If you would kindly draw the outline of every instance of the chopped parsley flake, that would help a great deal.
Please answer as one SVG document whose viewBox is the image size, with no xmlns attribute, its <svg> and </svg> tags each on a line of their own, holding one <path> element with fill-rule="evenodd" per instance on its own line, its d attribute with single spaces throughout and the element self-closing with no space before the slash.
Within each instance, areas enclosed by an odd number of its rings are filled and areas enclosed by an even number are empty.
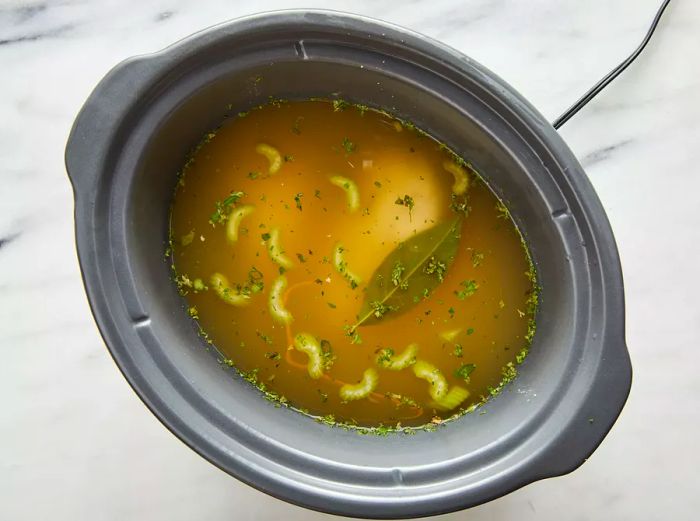
<svg viewBox="0 0 700 521">
<path fill-rule="evenodd" d="M 272 345 L 273 343 L 272 338 L 258 330 L 256 330 L 256 335 L 268 345 Z"/>
<path fill-rule="evenodd" d="M 394 350 L 391 348 L 385 348 L 380 351 L 378 356 L 377 358 L 377 362 L 382 365 L 391 362 L 391 360 L 394 354 Z"/>
<path fill-rule="evenodd" d="M 249 292 L 254 294 L 261 293 L 264 289 L 263 274 L 253 265 L 248 274 L 247 287 L 249 288 Z M 246 293 L 245 288 L 241 293 Z"/>
<path fill-rule="evenodd" d="M 332 426 L 336 424 L 335 418 L 333 414 L 329 414 L 321 417 L 317 417 L 316 420 L 317 422 Z"/>
<path fill-rule="evenodd" d="M 446 263 L 437 260 L 433 255 L 423 269 L 423 272 L 430 275 L 435 274 L 440 282 L 443 282 L 445 273 L 447 269 Z"/>
<path fill-rule="evenodd" d="M 362 340 L 357 330 L 351 326 L 346 324 L 344 327 L 345 335 L 350 338 L 350 344 L 361 344 Z"/>
<path fill-rule="evenodd" d="M 408 280 L 400 280 L 406 268 L 401 262 L 402 261 L 397 261 L 394 265 L 391 275 L 391 280 L 394 286 L 398 286 L 402 289 L 407 289 L 408 285 Z"/>
<path fill-rule="evenodd" d="M 470 214 L 471 208 L 468 203 L 468 195 L 461 195 L 451 194 L 451 200 L 450 209 L 456 213 L 464 215 L 466 217 Z"/>
<path fill-rule="evenodd" d="M 460 284 L 464 289 L 455 290 L 454 293 L 459 300 L 464 300 L 468 297 L 473 295 L 479 287 L 475 280 L 463 280 Z"/>
<path fill-rule="evenodd" d="M 400 405 L 404 405 L 415 408 L 418 408 L 419 406 L 417 402 L 411 398 L 403 395 L 401 395 L 400 400 Z"/>
<path fill-rule="evenodd" d="M 244 196 L 244 192 L 238 191 L 240 192 L 232 192 L 222 201 L 217 201 L 215 204 L 215 212 L 210 216 L 209 222 L 214 226 L 225 220 L 228 216 L 232 207 Z"/>
<path fill-rule="evenodd" d="M 517 377 L 517 370 L 512 362 L 507 363 L 502 369 L 501 374 L 502 374 L 504 383 L 509 383 Z"/>
<path fill-rule="evenodd" d="M 457 378 L 460 378 L 468 382 L 470 375 L 476 368 L 475 364 L 470 363 L 468 364 L 463 364 L 457 369 L 456 369 L 454 373 Z"/>
<path fill-rule="evenodd" d="M 350 106 L 350 104 L 346 101 L 341 99 L 337 99 L 332 101 L 334 111 L 341 111 Z"/>
<path fill-rule="evenodd" d="M 325 370 L 329 370 L 336 358 L 336 356 L 333 352 L 332 346 L 330 342 L 323 338 L 320 342 L 320 346 L 322 351 L 323 360 Z"/>
<path fill-rule="evenodd" d="M 349 154 L 355 151 L 357 147 L 349 138 L 345 137 L 344 139 L 343 137 L 342 145 L 346 152 L 347 153 Z"/>
<path fill-rule="evenodd" d="M 395 204 L 407 207 L 409 211 L 409 217 L 412 218 L 412 211 L 415 205 L 414 199 L 409 195 L 404 195 L 403 199 L 400 197 L 396 199 Z"/>
<path fill-rule="evenodd" d="M 377 318 L 382 318 L 386 313 L 395 309 L 393 306 L 388 306 L 378 301 L 374 301 L 370 303 L 370 306 L 373 311 L 374 316 Z"/>
</svg>

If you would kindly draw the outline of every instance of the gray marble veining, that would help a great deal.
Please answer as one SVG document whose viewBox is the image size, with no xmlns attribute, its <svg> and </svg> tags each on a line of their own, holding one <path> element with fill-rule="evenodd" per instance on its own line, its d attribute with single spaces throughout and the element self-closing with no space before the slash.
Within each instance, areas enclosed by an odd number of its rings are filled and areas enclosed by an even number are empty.
<svg viewBox="0 0 700 521">
<path fill-rule="evenodd" d="M 161 426 L 134 395 L 110 359 L 92 319 L 84 296 L 73 241 L 72 193 L 63 166 L 63 149 L 73 119 L 94 84 L 117 62 L 131 55 L 155 51 L 203 27 L 256 11 L 294 7 L 292 1 L 168 0 L 0 0 L 0 379 L 1 412 L 0 417 L 0 520 L 61 519 L 235 520 L 320 519 L 324 516 L 282 503 L 233 480 L 190 451 Z M 700 255 L 700 173 L 697 159 L 700 141 L 700 1 L 674 0 L 646 52 L 614 83 L 560 131 L 585 166 L 607 210 L 619 244 L 626 282 L 628 339 L 635 371 L 632 395 L 617 425 L 590 461 L 568 476 L 539 482 L 499 500 L 444 519 L 495 520 L 695 520 L 700 510 L 697 471 L 700 464 L 700 380 L 697 368 L 700 328 L 698 259 Z M 357 12 L 400 24 L 439 39 L 478 60 L 514 85 L 551 120 L 639 44 L 660 0 L 534 0 L 410 0 L 307 0 L 304 5 Z"/>
</svg>

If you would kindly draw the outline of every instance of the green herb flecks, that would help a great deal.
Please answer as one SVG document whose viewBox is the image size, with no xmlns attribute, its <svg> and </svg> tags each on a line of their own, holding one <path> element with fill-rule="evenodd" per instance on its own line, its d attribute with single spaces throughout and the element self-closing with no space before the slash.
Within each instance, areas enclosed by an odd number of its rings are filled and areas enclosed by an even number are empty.
<svg viewBox="0 0 700 521">
<path fill-rule="evenodd" d="M 391 362 L 392 358 L 394 355 L 394 350 L 391 348 L 383 348 L 379 353 L 377 357 L 377 361 L 379 365 L 382 365 Z"/>
<path fill-rule="evenodd" d="M 217 201 L 215 204 L 215 211 L 211 216 L 209 220 L 210 224 L 213 226 L 222 222 L 227 218 L 231 210 L 240 199 L 244 196 L 244 192 L 240 191 L 236 192 L 232 192 L 222 201 Z"/>
<path fill-rule="evenodd" d="M 343 328 L 345 334 L 350 340 L 350 344 L 361 344 L 362 340 L 358 332 L 355 327 L 346 324 Z"/>
<path fill-rule="evenodd" d="M 479 287 L 475 280 L 465 280 L 460 283 L 461 289 L 455 290 L 454 293 L 459 300 L 464 300 L 468 297 L 472 296 L 476 292 Z"/>
<path fill-rule="evenodd" d="M 340 99 L 334 99 L 332 103 L 334 111 L 341 111 L 350 106 L 350 105 L 351 104 L 344 100 Z"/>
<path fill-rule="evenodd" d="M 386 305 L 378 301 L 374 301 L 369 304 L 373 312 L 374 317 L 378 319 L 383 317 L 387 312 L 393 311 L 393 307 L 389 305 Z"/>
<path fill-rule="evenodd" d="M 355 152 L 357 148 L 356 144 L 352 142 L 349 138 L 345 137 L 342 141 L 342 146 L 347 154 L 349 154 Z"/>
<path fill-rule="evenodd" d="M 256 334 L 265 344 L 272 345 L 273 341 L 271 337 L 264 333 L 258 330 L 256 330 Z"/>
<path fill-rule="evenodd" d="M 510 219 L 510 213 L 508 209 L 502 201 L 498 201 L 495 206 L 495 208 L 497 213 L 497 217 L 501 219 Z"/>
<path fill-rule="evenodd" d="M 415 205 L 414 198 L 409 195 L 405 195 L 396 199 L 395 204 L 407 207 L 409 212 L 409 219 L 413 220 L 412 219 L 412 211 Z"/>
<path fill-rule="evenodd" d="M 395 263 L 391 273 L 391 280 L 394 286 L 398 286 L 401 289 L 407 289 L 408 285 L 408 280 L 403 280 L 402 276 L 406 269 L 400 260 Z"/>
<path fill-rule="evenodd" d="M 174 278 L 174 282 L 175 282 L 181 295 L 187 295 L 187 288 L 192 288 L 193 284 L 190 278 L 187 275 L 183 274 Z"/>
<path fill-rule="evenodd" d="M 316 417 L 317 422 L 325 424 L 329 426 L 336 426 L 337 424 L 335 417 L 333 414 L 329 414 L 324 416 Z"/>
<path fill-rule="evenodd" d="M 247 287 L 243 289 L 249 288 L 250 293 L 254 294 L 261 293 L 264 289 L 263 273 L 254 266 L 253 265 L 251 269 L 248 273 L 248 277 L 246 286 Z"/>
<path fill-rule="evenodd" d="M 303 193 L 299 192 L 294 197 L 295 204 L 296 208 L 300 211 L 302 211 L 302 201 Z"/>
<path fill-rule="evenodd" d="M 385 393 L 385 397 L 390 400 L 395 404 L 398 409 L 400 407 L 419 408 L 420 406 L 415 400 L 407 396 L 401 394 L 388 392 L 389 393 Z"/>
<path fill-rule="evenodd" d="M 190 150 L 188 154 L 185 162 L 181 170 L 178 175 L 178 182 L 176 186 L 181 187 L 185 186 L 185 174 L 194 162 L 197 154 L 201 149 L 205 145 L 214 139 L 216 135 L 216 130 L 219 129 L 214 129 L 206 134 L 202 140 L 195 146 Z"/>
<path fill-rule="evenodd" d="M 505 386 L 511 382 L 516 378 L 518 373 L 516 368 L 513 362 L 509 362 L 503 367 L 501 371 L 502 379 L 500 383 L 495 387 L 488 387 L 488 391 L 491 396 L 496 396 L 503 390 Z"/>
<path fill-rule="evenodd" d="M 288 103 L 288 100 L 281 98 L 277 98 L 273 96 L 268 96 L 268 104 L 274 107 L 280 108 L 283 105 Z"/>
<path fill-rule="evenodd" d="M 455 377 L 465 380 L 465 382 L 469 383 L 471 373 L 476 369 L 476 365 L 472 363 L 467 364 L 463 364 L 457 369 L 456 369 L 454 373 Z"/>
<path fill-rule="evenodd" d="M 434 275 L 438 278 L 439 282 L 444 282 L 444 276 L 447 270 L 447 265 L 443 262 L 438 260 L 434 257 L 431 257 L 428 262 L 423 269 L 424 273 L 428 275 Z"/>
<path fill-rule="evenodd" d="M 452 194 L 451 197 L 450 209 L 454 212 L 461 216 L 468 217 L 471 211 L 471 207 L 469 206 L 469 202 L 468 193 L 461 195 Z"/>
<path fill-rule="evenodd" d="M 331 343 L 325 339 L 321 339 L 320 344 L 322 355 L 324 368 L 327 372 L 330 369 L 336 358 Z"/>
</svg>

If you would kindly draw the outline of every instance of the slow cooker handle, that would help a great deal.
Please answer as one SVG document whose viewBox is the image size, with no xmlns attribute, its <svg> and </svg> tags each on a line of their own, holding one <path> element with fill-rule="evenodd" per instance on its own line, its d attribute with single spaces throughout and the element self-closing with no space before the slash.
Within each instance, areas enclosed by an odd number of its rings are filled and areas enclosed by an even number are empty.
<svg viewBox="0 0 700 521">
<path fill-rule="evenodd" d="M 98 173 L 109 167 L 110 143 L 118 142 L 113 137 L 119 132 L 124 120 L 128 118 L 132 108 L 143 98 L 144 91 L 152 84 L 154 63 L 158 59 L 156 55 L 134 57 L 118 64 L 106 75 L 86 100 L 73 125 L 67 141 L 65 153 L 65 165 L 77 200 L 81 194 L 89 194 L 94 189 L 93 184 L 98 177 Z"/>
</svg>

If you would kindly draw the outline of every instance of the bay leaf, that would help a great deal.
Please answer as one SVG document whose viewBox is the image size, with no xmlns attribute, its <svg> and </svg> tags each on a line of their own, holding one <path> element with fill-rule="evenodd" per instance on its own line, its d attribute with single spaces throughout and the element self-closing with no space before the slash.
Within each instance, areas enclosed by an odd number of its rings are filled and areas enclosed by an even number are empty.
<svg viewBox="0 0 700 521">
<path fill-rule="evenodd" d="M 453 262 L 458 248 L 462 221 L 460 217 L 436 225 L 413 236 L 400 244 L 385 258 L 374 272 L 365 289 L 364 301 L 358 316 L 358 320 L 352 329 L 365 325 L 374 324 L 383 319 L 404 313 L 431 293 L 442 282 L 445 272 Z"/>
</svg>

